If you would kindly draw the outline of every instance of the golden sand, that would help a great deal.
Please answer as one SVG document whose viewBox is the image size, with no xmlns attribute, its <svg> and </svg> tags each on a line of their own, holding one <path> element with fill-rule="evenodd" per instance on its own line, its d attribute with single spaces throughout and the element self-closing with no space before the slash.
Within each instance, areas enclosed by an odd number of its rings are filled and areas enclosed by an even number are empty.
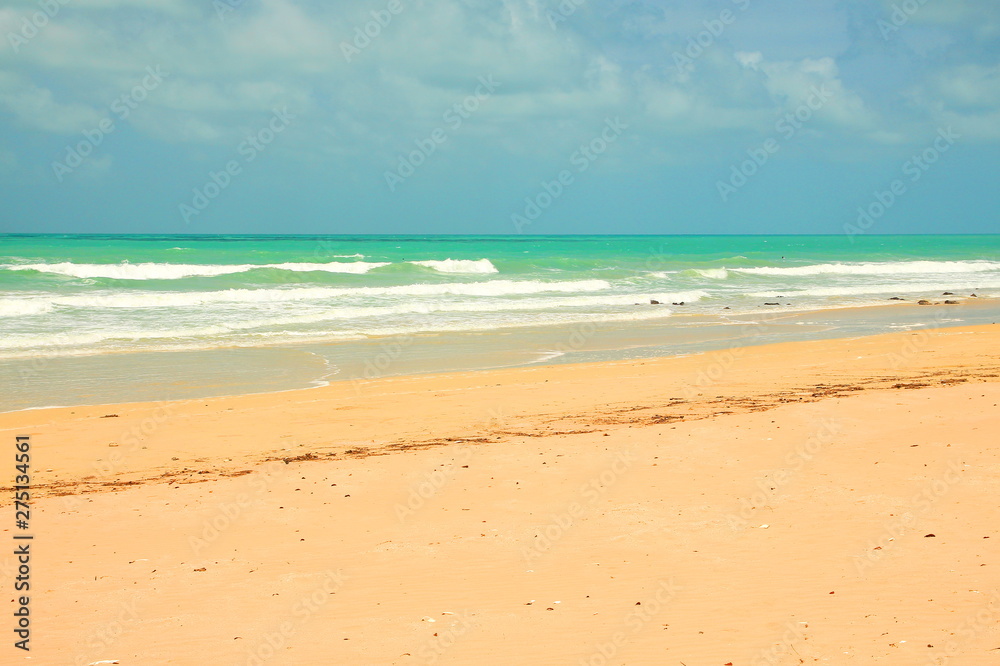
<svg viewBox="0 0 1000 666">
<path fill-rule="evenodd" d="M 126 664 L 656 664 L 698 666 L 773 664 L 1000 664 L 1000 411 L 1000 328 L 981 327 L 751 347 L 680 358 L 393 378 L 284 393 L 161 403 L 51 409 L 0 414 L 12 470 L 15 435 L 30 435 L 33 458 L 31 652 L 2 647 L 3 663 L 86 664 L 110 659 Z M 12 489 L 0 496 L 6 510 L 0 538 L 12 543 Z M 1 589 L 13 591 L 14 556 L 0 555 Z"/>
</svg>

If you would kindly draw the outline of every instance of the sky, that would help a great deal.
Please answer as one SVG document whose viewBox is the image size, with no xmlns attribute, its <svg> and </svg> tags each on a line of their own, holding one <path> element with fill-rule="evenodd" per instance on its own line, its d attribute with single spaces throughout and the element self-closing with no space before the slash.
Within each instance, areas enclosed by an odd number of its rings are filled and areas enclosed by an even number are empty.
<svg viewBox="0 0 1000 666">
<path fill-rule="evenodd" d="M 486 234 L 995 233 L 1000 231 L 1000 3 L 995 0 L 374 0 L 2 0 L 0 15 L 0 233 L 173 233 Z"/>
</svg>

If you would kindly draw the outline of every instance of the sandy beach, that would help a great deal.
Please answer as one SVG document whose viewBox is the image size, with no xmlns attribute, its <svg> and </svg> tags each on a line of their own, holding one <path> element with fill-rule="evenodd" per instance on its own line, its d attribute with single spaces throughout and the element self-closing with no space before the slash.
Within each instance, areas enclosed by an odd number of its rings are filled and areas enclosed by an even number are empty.
<svg viewBox="0 0 1000 666">
<path fill-rule="evenodd" d="M 33 477 L 30 653 L 4 646 L 3 663 L 240 664 L 661 664 L 692 666 L 775 664 L 991 664 L 1000 658 L 1000 455 L 995 440 L 1000 420 L 1000 328 L 982 326 L 732 349 L 677 358 L 374 379 L 300 391 L 225 398 L 0 413 L 0 429 L 13 465 L 15 435 L 30 436 Z M 9 474 L 0 501 L 8 510 L 1 532 L 9 545 L 14 528 Z M 17 574 L 17 561 L 6 547 L 0 566 L 4 590 Z"/>
<path fill-rule="evenodd" d="M 5 602 L 1 666 L 1000 666 L 1000 82 L 1000 1 L 552 1 L 22 0 L 0 6 L 9 51 L 0 64 L 0 590 Z"/>
</svg>

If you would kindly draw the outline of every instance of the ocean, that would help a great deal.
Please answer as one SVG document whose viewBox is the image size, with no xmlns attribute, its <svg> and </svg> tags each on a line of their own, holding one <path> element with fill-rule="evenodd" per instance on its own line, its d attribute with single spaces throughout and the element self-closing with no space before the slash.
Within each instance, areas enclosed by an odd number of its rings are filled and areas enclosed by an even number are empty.
<svg viewBox="0 0 1000 666">
<path fill-rule="evenodd" d="M 994 322 L 1000 293 L 1000 236 L 302 236 L 0 235 L 0 378 L 5 386 L 0 409 L 192 397 L 290 389 L 399 374 L 674 355 L 738 344 L 855 335 L 913 328 Z M 921 298 L 939 302 L 952 297 L 961 305 L 923 308 L 904 307 Z"/>
</svg>

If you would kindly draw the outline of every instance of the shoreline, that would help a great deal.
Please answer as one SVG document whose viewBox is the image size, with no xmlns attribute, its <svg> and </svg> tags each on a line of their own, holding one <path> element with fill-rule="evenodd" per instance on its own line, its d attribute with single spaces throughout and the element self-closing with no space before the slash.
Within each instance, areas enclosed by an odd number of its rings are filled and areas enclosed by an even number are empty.
<svg viewBox="0 0 1000 666">
<path fill-rule="evenodd" d="M 89 382 L 74 389 L 64 388 L 62 378 L 100 373 L 126 380 L 121 386 L 102 387 L 104 397 L 85 401 L 65 401 L 57 405 L 27 405 L 10 408 L 0 413 L 145 401 L 232 397 L 303 390 L 379 377 L 424 376 L 453 372 L 482 371 L 641 359 L 672 358 L 736 347 L 806 340 L 832 340 L 884 334 L 887 329 L 925 330 L 976 325 L 1000 317 L 1000 298 L 965 299 L 958 305 L 919 306 L 911 302 L 896 302 L 870 306 L 709 316 L 698 313 L 676 313 L 659 323 L 590 323 L 516 329 L 497 332 L 511 348 L 499 346 L 491 352 L 473 352 L 481 345 L 479 333 L 419 334 L 386 337 L 333 345 L 288 345 L 228 347 L 182 351 L 141 351 L 5 360 L 8 385 L 19 387 L 16 378 L 42 384 L 28 391 L 29 395 L 61 390 L 68 396 L 95 393 Z M 440 359 L 453 367 L 443 370 L 430 367 L 444 340 L 469 348 L 462 355 Z M 223 379 L 234 362 L 246 368 L 247 378 Z M 226 393 L 210 386 L 221 381 L 236 381 Z M 190 379 L 175 368 L 207 373 Z M 128 399 L 130 387 L 144 397 Z M 289 377 L 274 379 L 275 368 Z M 143 373 L 142 367 L 155 379 L 154 386 Z M 693 336 L 700 330 L 705 334 L 700 340 Z M 341 371 L 340 359 L 349 363 Z"/>
<path fill-rule="evenodd" d="M 351 442 L 324 452 L 330 457 L 359 445 L 367 449 L 393 441 L 383 435 L 378 403 L 412 399 L 421 405 L 420 413 L 434 401 L 426 396 L 440 397 L 449 410 L 461 411 L 462 396 L 470 391 L 497 395 L 496 402 L 524 402 L 510 395 L 523 389 L 540 395 L 539 399 L 566 409 L 581 402 L 579 391 L 569 397 L 550 395 L 545 383 L 559 384 L 558 394 L 567 389 L 586 390 L 586 407 L 613 412 L 617 401 L 604 399 L 592 384 L 630 379 L 646 383 L 638 394 L 633 390 L 629 399 L 655 402 L 660 392 L 646 385 L 661 374 L 670 378 L 670 400 L 658 399 L 665 407 L 674 404 L 708 405 L 715 401 L 697 399 L 717 388 L 756 385 L 755 373 L 775 374 L 769 359 L 792 359 L 806 367 L 830 365 L 808 360 L 815 351 L 826 357 L 842 355 L 849 350 L 886 350 L 876 354 L 865 354 L 854 359 L 870 375 L 846 390 L 857 391 L 862 384 L 884 389 L 882 384 L 926 380 L 928 371 L 941 372 L 941 367 L 926 365 L 922 357 L 927 348 L 946 343 L 952 358 L 963 358 L 964 335 L 1000 341 L 1000 329 L 993 325 L 932 328 L 867 336 L 756 344 L 726 348 L 680 356 L 524 366 L 498 369 L 387 376 L 363 380 L 332 382 L 328 385 L 271 392 L 174 400 L 128 402 L 43 408 L 0 413 L 0 432 L 39 428 L 46 424 L 93 423 L 93 418 L 115 426 L 101 429 L 99 438 L 143 440 L 151 418 L 158 430 L 164 412 L 172 419 L 201 419 L 214 412 L 282 411 L 284 405 L 317 415 L 318 405 L 330 405 L 333 410 L 362 410 L 364 424 L 347 423 L 346 428 L 360 426 Z M 749 390 L 726 397 L 771 405 L 793 387 L 785 378 L 762 390 Z M 488 410 L 465 423 L 462 437 L 476 438 L 490 428 L 484 425 L 507 417 Z M 439 431 L 423 426 L 406 425 L 399 434 Z M 1000 350 L 992 367 L 979 357 L 978 369 L 991 368 L 1000 374 Z M 235 431 L 246 431 L 246 422 L 236 419 L 231 426 Z M 102 446 L 86 453 L 101 460 Z M 271 458 L 280 459 L 281 448 L 270 449 Z M 128 471 L 128 465 L 114 465 L 116 473 Z M 245 453 L 264 453 L 255 447 L 245 447 Z M 538 418 L 541 414 L 528 410 L 526 418 Z M 950 372 L 961 378 L 963 370 L 956 368 Z M 146 458 L 133 449 L 135 460 Z M 891 379 L 877 380 L 880 372 Z M 846 373 L 839 371 L 830 374 L 841 377 Z M 610 418 L 602 413 L 595 418 Z"/>
</svg>

